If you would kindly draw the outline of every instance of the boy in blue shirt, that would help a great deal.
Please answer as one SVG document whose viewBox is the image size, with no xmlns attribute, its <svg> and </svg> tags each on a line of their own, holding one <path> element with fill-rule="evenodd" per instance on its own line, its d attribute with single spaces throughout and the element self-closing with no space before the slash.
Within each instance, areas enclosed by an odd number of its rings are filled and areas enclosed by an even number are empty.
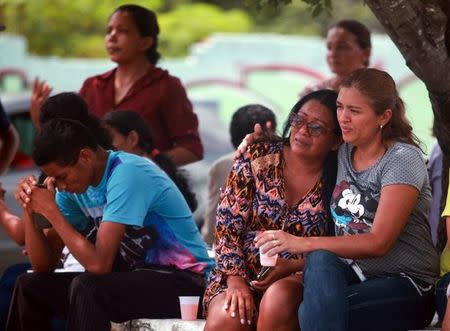
<svg viewBox="0 0 450 331">
<path fill-rule="evenodd" d="M 131 154 L 103 150 L 85 126 L 77 121 L 65 119 L 54 119 L 45 124 L 35 140 L 33 159 L 50 178 L 46 183 L 47 188 L 39 188 L 34 177 L 27 177 L 18 184 L 16 197 L 23 207 L 27 250 L 34 272 L 20 277 L 17 281 L 8 321 L 7 330 L 49 329 L 50 316 L 67 318 L 67 330 L 110 330 L 110 321 L 119 322 L 137 318 L 178 318 L 180 314 L 178 302 L 178 295 L 202 295 L 204 288 L 204 279 L 213 263 L 208 255 L 187 203 L 175 185 L 162 170 L 149 160 Z M 86 269 L 87 273 L 52 273 L 57 264 L 64 244 Z M 32 212 L 41 214 L 47 218 L 52 225 L 51 229 L 41 230 L 34 224 Z"/>
</svg>

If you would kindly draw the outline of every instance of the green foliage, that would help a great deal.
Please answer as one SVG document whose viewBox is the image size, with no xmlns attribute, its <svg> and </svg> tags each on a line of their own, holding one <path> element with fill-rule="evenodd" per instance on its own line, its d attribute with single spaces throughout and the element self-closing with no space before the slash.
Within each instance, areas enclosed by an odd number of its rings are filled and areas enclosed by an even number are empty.
<svg viewBox="0 0 450 331">
<path fill-rule="evenodd" d="M 8 27 L 8 32 L 14 32 L 22 34 L 28 39 L 30 51 L 39 54 L 48 54 L 66 56 L 81 56 L 87 54 L 91 55 L 102 54 L 93 49 L 99 50 L 103 48 L 103 38 L 106 22 L 113 9 L 122 4 L 126 1 L 108 0 L 97 1 L 87 0 L 43 0 L 22 2 L 20 7 L 17 1 L 10 0 L 5 2 L 6 19 Z M 93 39 L 100 41 L 99 47 L 93 47 Z M 146 1 L 135 0 L 135 3 L 145 5 Z M 162 0 L 155 1 L 155 5 L 160 6 Z"/>
<path fill-rule="evenodd" d="M 383 29 L 368 7 L 360 0 L 341 0 L 332 2 L 332 10 L 324 8 L 322 12 L 316 17 L 312 17 L 312 7 L 304 1 L 299 0 L 295 0 L 286 5 L 278 7 L 266 6 L 259 11 L 252 13 L 255 23 L 255 31 L 273 32 L 285 34 L 314 35 L 320 35 L 325 36 L 328 26 L 337 20 L 344 18 L 351 18 L 359 20 L 369 27 L 373 32 L 382 32 Z M 321 0 L 325 6 L 324 0 Z"/>
<path fill-rule="evenodd" d="M 267 6 L 278 7 L 291 3 L 292 0 L 244 0 L 244 5 L 248 7 L 255 7 L 259 9 L 263 8 Z"/>
<path fill-rule="evenodd" d="M 0 0 L 0 19 L 4 15 L 9 32 L 23 34 L 28 40 L 28 46 L 31 53 L 46 55 L 55 55 L 67 57 L 106 57 L 103 39 L 107 20 L 114 8 L 122 4 L 132 2 L 152 9 L 157 12 L 161 28 L 159 48 L 164 57 L 185 56 L 191 44 L 202 40 L 215 32 L 267 32 L 289 34 L 324 35 L 327 27 L 331 22 L 344 17 L 350 17 L 361 20 L 374 31 L 380 31 L 380 25 L 361 0 L 341 0 L 332 2 L 331 0 L 150 0 L 100 0 Z"/>
<path fill-rule="evenodd" d="M 188 48 L 193 42 L 197 42 L 202 40 L 209 36 L 212 31 L 219 32 L 247 32 L 251 30 L 253 24 L 247 14 L 240 10 L 235 9 L 227 11 L 223 11 L 216 6 L 207 4 L 196 3 L 196 4 L 178 6 L 173 11 L 159 15 L 159 21 L 162 32 L 160 36 L 160 45 L 164 55 L 183 55 L 187 53 Z"/>
<path fill-rule="evenodd" d="M 106 56 L 103 39 L 107 20 L 114 8 L 131 1 L 105 0 L 100 1 L 90 0 L 35 0 L 31 1 L 7 0 L 4 4 L 4 12 L 9 32 L 23 34 L 28 40 L 28 46 L 31 53 L 46 55 L 55 55 L 67 57 L 102 57 Z M 251 30 L 253 24 L 247 13 L 241 9 L 223 10 L 216 6 L 208 4 L 196 3 L 188 5 L 186 0 L 151 0 L 151 7 L 148 0 L 133 0 L 132 2 L 152 9 L 157 12 L 161 30 L 160 50 L 163 55 L 169 57 L 186 55 L 189 47 L 192 43 L 204 39 L 212 32 L 247 32 Z"/>
<path fill-rule="evenodd" d="M 332 5 L 331 4 L 331 0 L 301 0 L 310 6 L 312 17 L 316 17 L 320 14 L 325 11 L 329 14 L 331 13 L 331 9 Z"/>
</svg>

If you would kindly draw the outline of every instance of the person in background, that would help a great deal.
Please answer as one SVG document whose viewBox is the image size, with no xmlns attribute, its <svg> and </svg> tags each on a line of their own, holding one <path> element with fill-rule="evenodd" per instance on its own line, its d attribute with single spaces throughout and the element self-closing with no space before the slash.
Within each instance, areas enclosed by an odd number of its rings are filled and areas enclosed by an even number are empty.
<svg viewBox="0 0 450 331">
<path fill-rule="evenodd" d="M 336 116 L 336 92 L 331 90 L 319 90 L 305 96 L 294 105 L 285 124 L 281 140 L 252 145 L 234 164 L 219 199 L 215 239 L 216 267 L 212 270 L 204 297 L 205 314 L 207 318 L 205 330 L 292 330 L 298 330 L 297 308 L 301 300 L 303 259 L 301 255 L 284 252 L 278 257 L 276 264 L 262 280 L 256 277 L 262 270 L 259 254 L 254 239 L 258 232 L 279 229 L 297 236 L 317 236 L 330 234 L 331 218 L 328 207 L 336 176 L 336 152 L 341 142 L 341 136 Z"/>
<path fill-rule="evenodd" d="M 188 179 L 184 171 L 177 168 L 172 159 L 155 148 L 150 130 L 141 116 L 137 112 L 122 110 L 116 110 L 103 115 L 102 122 L 109 131 L 112 139 L 112 144 L 115 149 L 146 157 L 152 160 L 162 169 L 163 169 L 174 182 L 185 198 L 192 212 L 196 210 L 198 204 L 195 195 L 190 189 Z"/>
<path fill-rule="evenodd" d="M 226 179 L 232 168 L 234 161 L 234 153 L 230 153 L 219 158 L 212 164 L 208 172 L 208 197 L 207 204 L 204 216 L 204 223 L 201 230 L 203 238 L 207 244 L 211 246 L 214 240 L 214 233 L 216 221 L 216 213 L 219 200 L 220 190 L 224 187 Z M 229 127 L 229 131 L 232 144 L 235 150 L 247 134 L 253 132 L 255 124 L 259 124 L 264 127 L 270 122 L 270 129 L 276 131 L 276 119 L 273 111 L 259 104 L 250 104 L 237 109 L 233 115 Z"/>
<path fill-rule="evenodd" d="M 432 203 L 430 209 L 429 216 L 429 220 L 433 242 L 436 247 L 438 240 L 438 232 L 439 224 L 441 220 L 441 207 L 442 185 L 442 166 L 443 158 L 442 151 L 437 141 L 433 147 L 429 157 L 428 164 L 428 173 L 431 187 L 432 191 Z"/>
<path fill-rule="evenodd" d="M 178 295 L 202 295 L 204 288 L 204 278 L 212 264 L 188 206 L 180 192 L 164 172 L 153 163 L 141 157 L 120 151 L 107 151 L 100 146 L 90 129 L 78 121 L 69 119 L 53 119 L 43 125 L 34 142 L 33 159 L 48 177 L 45 188 L 38 187 L 35 177 L 29 176 L 20 181 L 16 189 L 16 198 L 23 208 L 27 250 L 34 272 L 21 275 L 16 283 L 7 324 L 7 330 L 38 330 L 49 329 L 49 318 L 54 315 L 67 318 L 66 330 L 110 331 L 110 321 L 121 322 L 136 318 L 177 318 L 180 314 Z M 52 273 L 65 244 L 87 272 L 82 273 Z M 45 233 L 34 224 L 31 212 L 43 215 L 53 226 Z M 52 103 L 55 97 L 47 99 L 47 103 Z"/>
<path fill-rule="evenodd" d="M 19 146 L 20 139 L 18 134 L 14 126 L 10 122 L 8 118 L 2 103 L 0 99 L 0 175 L 5 173 L 9 167 L 16 153 Z M 0 31 L 4 31 L 7 27 L 5 25 L 0 23 Z M 0 182 L 0 190 L 2 196 L 1 200 L 3 200 L 4 191 Z"/>
<path fill-rule="evenodd" d="M 91 111 L 100 118 L 106 113 L 116 109 L 131 109 L 137 112 L 142 116 L 149 127 L 153 137 L 156 148 L 170 157 L 178 167 L 183 165 L 203 159 L 203 149 L 198 130 L 198 120 L 180 80 L 157 66 L 160 55 L 157 50 L 158 42 L 159 28 L 156 16 L 154 12 L 138 5 L 128 4 L 121 6 L 114 10 L 108 21 L 105 38 L 105 46 L 111 60 L 116 63 L 117 67 L 110 71 L 86 79 L 80 90 L 80 94 L 88 104 Z M 46 98 L 51 89 L 46 83 L 37 81 L 35 85 L 31 116 L 37 124 L 40 105 Z"/>
<path fill-rule="evenodd" d="M 326 49 L 327 47 L 326 60 L 329 68 L 333 76 L 322 81 L 312 83 L 304 88 L 299 95 L 303 95 L 318 89 L 332 89 L 337 91 L 343 78 L 354 70 L 368 67 L 371 53 L 371 34 L 369 29 L 363 24 L 355 20 L 345 19 L 337 22 L 329 27 L 326 39 Z"/>
<path fill-rule="evenodd" d="M 450 331 L 450 306 L 448 303 L 448 299 L 450 295 L 450 251 L 448 238 L 450 237 L 450 197 L 449 193 L 450 189 L 450 184 L 447 190 L 446 201 L 442 214 L 442 218 L 439 230 L 440 230 L 438 244 L 437 246 L 439 251 L 441 251 L 440 262 L 440 278 L 436 285 L 436 310 L 438 315 L 439 323 L 442 323 L 442 331 Z"/>
<path fill-rule="evenodd" d="M 8 118 L 0 100 L 0 175 L 5 173 L 9 167 L 11 163 L 18 148 L 20 139 L 18 134 L 15 128 L 10 122 Z M 0 190 L 3 190 L 1 184 L 0 185 Z"/>
<path fill-rule="evenodd" d="M 425 161 L 417 140 L 405 115 L 405 108 L 391 76 L 385 72 L 374 69 L 359 69 L 349 74 L 342 82 L 337 100 L 338 118 L 344 143 L 339 149 L 337 179 L 330 206 L 335 226 L 336 237 L 297 237 L 282 231 L 267 231 L 257 236 L 255 243 L 270 255 L 287 251 L 294 254 L 308 253 L 304 270 L 304 286 L 303 301 L 298 312 L 301 331 L 396 330 L 420 329 L 428 325 L 434 313 L 434 285 L 437 279 L 439 268 L 438 256 L 434 247 L 427 218 L 431 194 Z"/>
</svg>

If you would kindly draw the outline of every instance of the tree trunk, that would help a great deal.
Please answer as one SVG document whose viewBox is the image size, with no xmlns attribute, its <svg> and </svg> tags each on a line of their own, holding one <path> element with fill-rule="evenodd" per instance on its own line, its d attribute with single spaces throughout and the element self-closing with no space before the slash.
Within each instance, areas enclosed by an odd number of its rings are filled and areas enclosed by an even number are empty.
<svg viewBox="0 0 450 331">
<path fill-rule="evenodd" d="M 450 62 L 446 36 L 448 29 L 448 7 L 443 5 L 449 0 L 366 0 L 367 4 L 377 18 L 384 27 L 387 33 L 399 49 L 406 61 L 407 66 L 423 81 L 428 90 L 435 119 L 436 136 L 445 154 L 450 156 Z"/>
<path fill-rule="evenodd" d="M 365 0 L 366 3 L 383 26 L 404 57 L 407 65 L 426 85 L 429 95 L 434 115 L 434 132 L 442 149 L 444 159 L 442 181 L 443 195 L 442 200 L 443 204 L 446 198 L 449 179 L 448 173 L 450 157 L 450 61 L 449 57 L 450 41 L 450 7 L 449 0 Z"/>
</svg>

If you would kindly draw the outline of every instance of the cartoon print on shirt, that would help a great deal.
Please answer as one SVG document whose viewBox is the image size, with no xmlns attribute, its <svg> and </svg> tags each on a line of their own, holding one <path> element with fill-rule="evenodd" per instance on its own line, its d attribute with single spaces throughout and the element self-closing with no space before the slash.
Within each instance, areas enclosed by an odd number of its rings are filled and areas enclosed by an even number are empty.
<svg viewBox="0 0 450 331">
<path fill-rule="evenodd" d="M 371 201 L 371 197 L 367 197 L 354 186 L 349 184 L 348 182 L 343 181 L 335 187 L 333 194 L 334 205 L 332 209 L 332 215 L 335 220 L 336 227 L 346 232 L 353 233 L 361 233 L 368 232 L 372 225 L 370 222 L 365 219 L 364 215 L 366 211 L 364 201 Z"/>
</svg>

